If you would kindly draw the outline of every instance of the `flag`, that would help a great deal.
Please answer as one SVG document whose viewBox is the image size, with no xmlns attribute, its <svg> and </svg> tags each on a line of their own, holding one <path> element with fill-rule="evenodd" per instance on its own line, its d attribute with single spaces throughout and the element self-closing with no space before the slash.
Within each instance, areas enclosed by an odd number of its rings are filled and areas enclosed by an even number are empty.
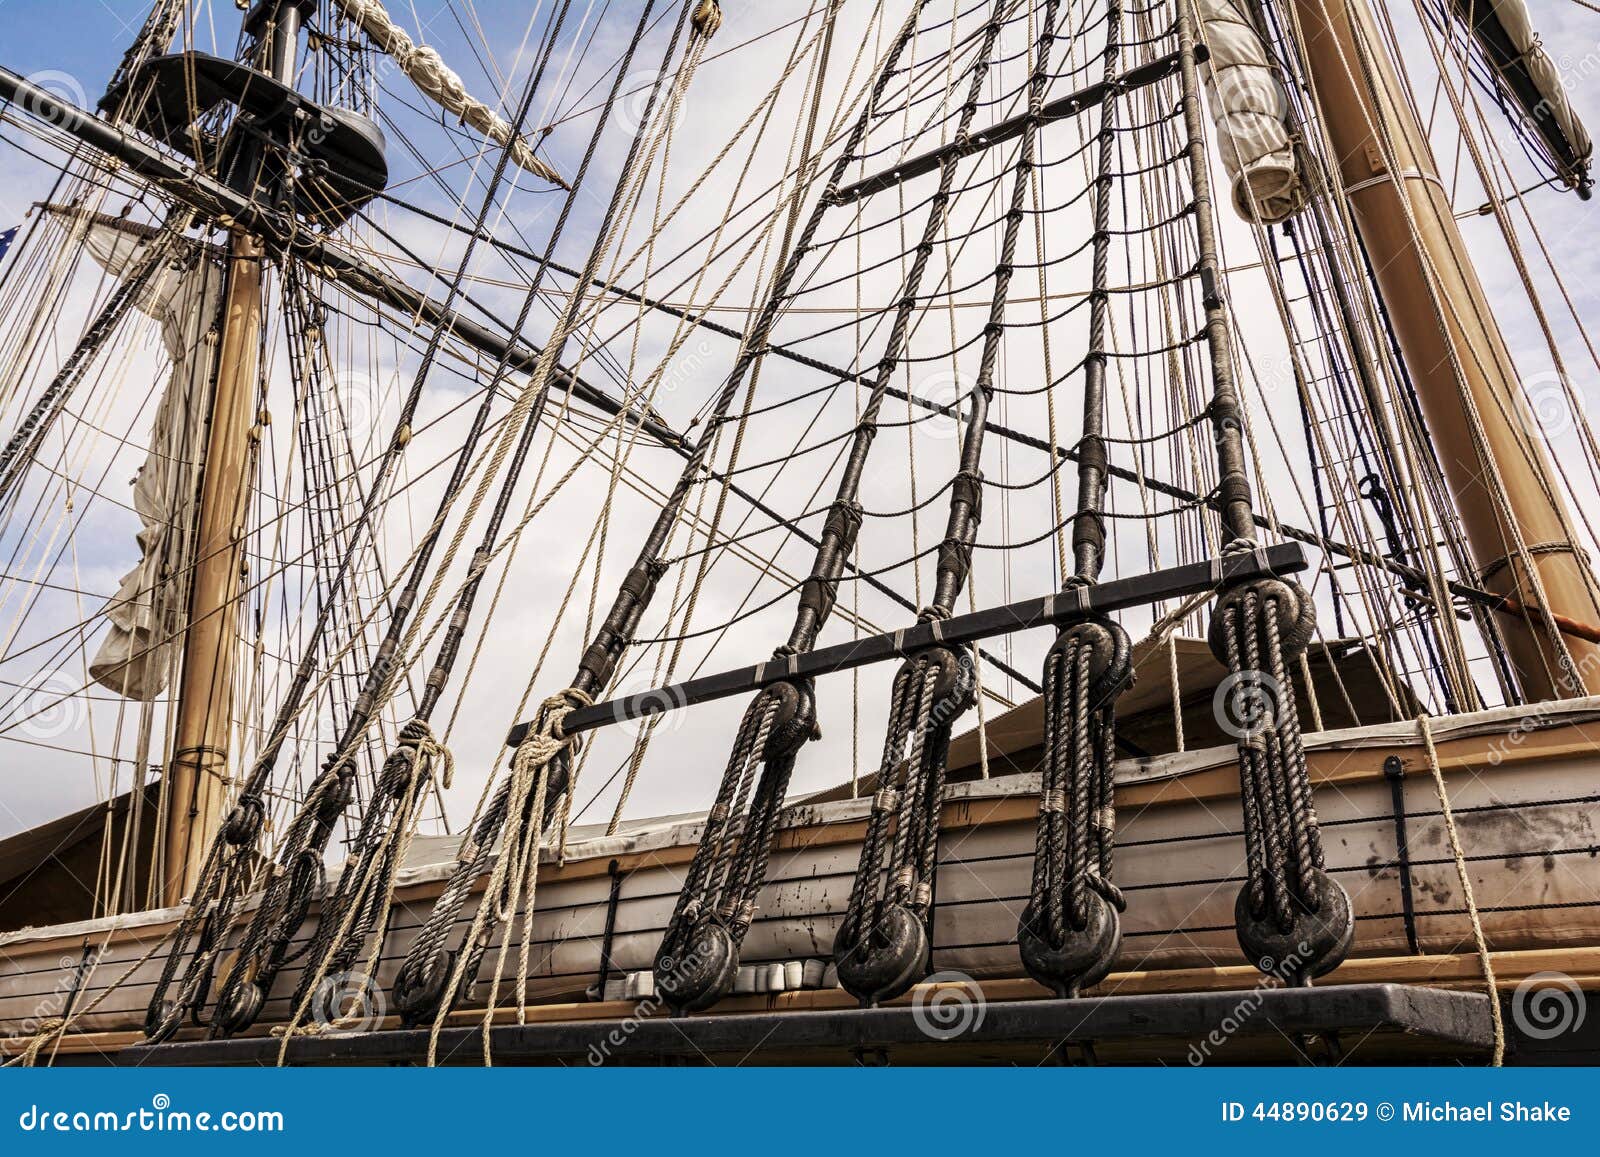
<svg viewBox="0 0 1600 1157">
<path fill-rule="evenodd" d="M 15 237 L 19 230 L 20 226 L 14 226 L 0 233 L 0 258 L 3 258 L 9 249 Z"/>
</svg>

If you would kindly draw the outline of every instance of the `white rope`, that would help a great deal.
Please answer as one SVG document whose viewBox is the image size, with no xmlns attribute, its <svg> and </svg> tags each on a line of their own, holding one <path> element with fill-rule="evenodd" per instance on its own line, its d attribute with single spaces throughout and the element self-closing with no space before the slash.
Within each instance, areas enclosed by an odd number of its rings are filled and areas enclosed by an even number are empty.
<svg viewBox="0 0 1600 1157">
<path fill-rule="evenodd" d="M 1492 1065 L 1498 1067 L 1504 1062 L 1505 1032 L 1494 967 L 1476 902 L 1457 826 L 1450 804 L 1435 745 L 1429 715 L 1421 714 L 1417 720 L 1420 735 L 1424 743 L 1457 873 L 1462 889 L 1487 990 L 1493 1028 L 1493 1041 Z"/>
<path fill-rule="evenodd" d="M 391 57 L 422 94 L 507 151 L 512 161 L 524 170 L 565 189 L 568 185 L 555 170 L 535 154 L 533 145 L 502 117 L 486 104 L 471 96 L 460 76 L 446 64 L 433 48 L 416 44 L 408 33 L 396 24 L 378 0 L 335 0 L 336 5 L 348 19 L 357 25 L 378 48 Z"/>
</svg>

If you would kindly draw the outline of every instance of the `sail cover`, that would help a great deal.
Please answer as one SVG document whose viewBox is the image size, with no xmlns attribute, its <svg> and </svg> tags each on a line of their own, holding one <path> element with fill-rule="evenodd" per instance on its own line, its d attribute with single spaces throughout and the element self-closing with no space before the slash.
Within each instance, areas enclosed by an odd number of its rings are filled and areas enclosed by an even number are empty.
<svg viewBox="0 0 1600 1157">
<path fill-rule="evenodd" d="M 223 278 L 220 266 L 187 241 L 188 251 L 171 267 L 159 271 L 137 306 L 158 322 L 171 370 L 153 419 L 148 452 L 134 479 L 132 503 L 142 528 L 136 534 L 142 557 L 123 577 L 103 613 L 111 626 L 88 669 L 93 680 L 131 699 L 150 700 L 163 693 L 168 683 L 172 642 L 181 626 L 185 588 L 180 578 L 186 571 L 185 536 L 195 495 L 204 436 L 204 406 L 215 346 L 208 336 L 220 306 Z M 125 275 L 143 258 L 149 245 L 162 243 L 137 228 L 103 217 L 90 226 L 83 240 L 87 252 L 112 275 Z"/>
<path fill-rule="evenodd" d="M 1204 41 L 1210 52 L 1205 77 L 1223 163 L 1231 180 L 1234 205 L 1244 219 L 1272 225 L 1287 219 L 1304 207 L 1308 196 L 1287 125 L 1288 101 L 1265 46 L 1243 4 L 1230 0 L 1195 0 Z"/>
<path fill-rule="evenodd" d="M 1501 84 L 1549 146 L 1559 175 L 1576 189 L 1587 190 L 1588 164 L 1593 152 L 1592 141 L 1569 100 L 1562 77 L 1534 29 L 1524 0 L 1455 0 L 1455 11 L 1467 22 Z"/>
<path fill-rule="evenodd" d="M 459 75 L 447 65 L 433 48 L 416 44 L 407 32 L 396 24 L 379 0 L 336 0 L 336 5 L 346 18 L 358 25 L 369 39 L 392 59 L 422 93 L 466 124 L 509 151 L 511 160 L 524 170 L 563 188 L 568 187 L 557 172 L 535 154 L 532 145 L 489 106 L 471 96 Z"/>
</svg>

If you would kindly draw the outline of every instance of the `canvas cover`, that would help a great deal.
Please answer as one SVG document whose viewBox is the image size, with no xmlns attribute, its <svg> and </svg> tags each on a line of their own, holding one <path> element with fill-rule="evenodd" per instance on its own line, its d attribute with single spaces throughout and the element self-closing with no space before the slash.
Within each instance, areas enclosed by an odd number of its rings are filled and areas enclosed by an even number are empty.
<svg viewBox="0 0 1600 1157">
<path fill-rule="evenodd" d="M 1306 205 L 1308 195 L 1287 125 L 1288 102 L 1265 46 L 1244 5 L 1233 0 L 1195 0 L 1203 39 L 1211 54 L 1204 73 L 1222 161 L 1231 180 L 1234 208 L 1247 220 L 1274 225 L 1294 215 Z"/>
</svg>

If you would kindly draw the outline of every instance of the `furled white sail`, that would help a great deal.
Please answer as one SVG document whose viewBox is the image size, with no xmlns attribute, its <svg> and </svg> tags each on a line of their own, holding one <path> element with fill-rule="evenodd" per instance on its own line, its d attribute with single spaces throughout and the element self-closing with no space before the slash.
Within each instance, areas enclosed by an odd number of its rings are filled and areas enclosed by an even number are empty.
<svg viewBox="0 0 1600 1157">
<path fill-rule="evenodd" d="M 1234 205 L 1243 218 L 1273 225 L 1292 216 L 1305 206 L 1308 195 L 1287 125 L 1288 102 L 1264 44 L 1244 5 L 1233 0 L 1195 0 L 1203 37 L 1211 55 L 1204 71 L 1222 160 L 1231 180 Z"/>
<path fill-rule="evenodd" d="M 1550 116 L 1573 147 L 1573 154 L 1584 161 L 1593 154 L 1593 142 L 1574 110 L 1556 65 L 1544 48 L 1533 26 L 1526 4 L 1521 0 L 1487 0 L 1542 99 L 1536 114 Z"/>
<path fill-rule="evenodd" d="M 186 566 L 185 531 L 189 524 L 205 437 L 204 404 L 216 346 L 209 336 L 219 310 L 223 278 L 219 264 L 193 250 L 185 259 L 159 271 L 137 306 L 160 323 L 163 342 L 172 369 L 154 415 L 147 456 L 134 478 L 132 503 L 142 525 L 136 536 L 142 553 L 139 563 L 123 576 L 104 613 L 111 626 L 88 669 L 92 679 L 131 699 L 150 700 L 162 693 L 168 683 L 172 643 L 182 623 L 185 588 L 181 578 Z M 101 219 L 89 227 L 83 242 L 90 255 L 113 275 L 126 275 L 144 256 L 148 246 L 162 242 L 113 221 Z"/>
<path fill-rule="evenodd" d="M 459 75 L 447 65 L 433 48 L 416 44 L 407 32 L 396 24 L 379 0 L 336 0 L 336 6 L 347 18 L 358 25 L 372 42 L 392 59 L 422 93 L 470 127 L 509 151 L 511 160 L 524 170 L 564 188 L 566 184 L 557 172 L 536 155 L 531 144 L 489 106 L 471 96 Z"/>
</svg>

